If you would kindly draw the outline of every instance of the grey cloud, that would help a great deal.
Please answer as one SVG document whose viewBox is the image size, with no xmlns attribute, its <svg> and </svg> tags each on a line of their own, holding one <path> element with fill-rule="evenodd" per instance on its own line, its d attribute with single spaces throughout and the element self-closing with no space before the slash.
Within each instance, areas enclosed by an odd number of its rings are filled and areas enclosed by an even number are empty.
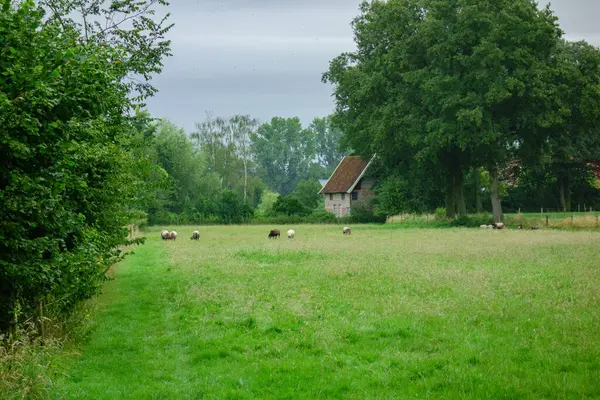
<svg viewBox="0 0 600 400">
<path fill-rule="evenodd" d="M 169 10 L 176 25 L 170 36 L 174 56 L 166 60 L 164 72 L 153 80 L 160 92 L 147 103 L 153 115 L 167 118 L 191 131 L 195 123 L 204 120 L 206 110 L 221 117 L 244 112 L 265 121 L 275 116 L 299 116 L 306 125 L 315 117 L 328 115 L 333 110 L 332 87 L 321 82 L 321 74 L 327 70 L 330 60 L 342 52 L 354 49 L 353 37 L 350 22 L 358 13 L 359 0 L 201 0 L 195 1 L 173 0 Z M 561 26 L 570 40 L 583 39 L 600 46 L 600 30 L 596 23 L 600 5 L 599 0 L 555 0 L 551 6 L 560 19 Z M 547 4 L 545 0 L 540 2 L 541 7 Z"/>
</svg>

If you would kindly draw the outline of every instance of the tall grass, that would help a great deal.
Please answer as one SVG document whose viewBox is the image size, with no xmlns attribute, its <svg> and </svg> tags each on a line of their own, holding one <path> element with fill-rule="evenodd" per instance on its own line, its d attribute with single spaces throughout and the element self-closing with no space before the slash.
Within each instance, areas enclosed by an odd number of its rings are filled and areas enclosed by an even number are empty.
<svg viewBox="0 0 600 400">
<path fill-rule="evenodd" d="M 86 341 L 78 345 L 82 355 L 65 360 L 62 377 L 54 385 L 50 394 L 59 399 L 255 399 L 415 399 L 419 398 L 468 399 L 600 398 L 600 322 L 598 318 L 600 235 L 592 232 L 528 231 L 484 231 L 460 228 L 438 229 L 396 229 L 397 225 L 355 225 L 351 236 L 343 236 L 339 225 L 281 225 L 273 228 L 296 228 L 296 239 L 266 239 L 270 226 L 200 227 L 200 242 L 188 240 L 189 227 L 175 227 L 183 240 L 162 242 L 159 227 L 148 232 L 149 242 L 121 265 L 115 280 L 107 284 Z"/>
<path fill-rule="evenodd" d="M 53 337 L 43 338 L 39 335 L 33 322 L 29 321 L 23 324 L 12 336 L 0 335 L 0 399 L 10 400 L 15 399 L 50 399 L 48 389 L 51 383 L 51 363 L 58 355 L 60 351 L 60 341 Z"/>
</svg>

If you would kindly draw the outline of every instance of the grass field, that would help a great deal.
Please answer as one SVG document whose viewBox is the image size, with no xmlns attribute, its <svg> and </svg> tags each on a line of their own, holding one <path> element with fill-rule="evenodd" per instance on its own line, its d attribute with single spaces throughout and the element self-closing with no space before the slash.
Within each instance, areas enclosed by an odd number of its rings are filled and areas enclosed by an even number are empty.
<svg viewBox="0 0 600 400">
<path fill-rule="evenodd" d="M 493 231 L 473 229 L 392 229 L 374 226 L 354 226 L 352 236 L 343 236 L 339 226 L 296 226 L 296 239 L 267 239 L 268 227 L 202 227 L 200 243 L 189 240 L 192 228 L 176 227 L 180 238 L 175 242 L 161 242 L 158 228 L 146 232 L 149 242 L 118 267 L 115 281 L 109 282 L 98 300 L 87 339 L 57 364 L 58 374 L 51 389 L 52 399 L 388 399 L 583 399 L 600 398 L 600 234 L 585 232 L 532 231 Z"/>
</svg>

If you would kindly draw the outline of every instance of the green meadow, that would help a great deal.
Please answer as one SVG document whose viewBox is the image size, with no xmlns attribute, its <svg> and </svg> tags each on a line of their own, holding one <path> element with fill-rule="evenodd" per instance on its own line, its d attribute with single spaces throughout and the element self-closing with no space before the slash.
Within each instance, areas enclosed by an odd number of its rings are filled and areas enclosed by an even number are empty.
<svg viewBox="0 0 600 400">
<path fill-rule="evenodd" d="M 147 243 L 115 268 L 115 279 L 104 284 L 103 293 L 92 302 L 92 318 L 84 339 L 68 346 L 56 365 L 56 373 L 49 390 L 51 399 L 562 399 L 600 399 L 600 234 L 588 232 L 534 231 L 461 229 L 394 229 L 368 225 L 353 227 L 352 236 L 343 236 L 341 226 L 296 225 L 296 239 L 288 240 L 283 225 L 281 239 L 267 239 L 269 226 L 201 227 L 199 243 L 190 239 L 192 227 L 169 227 L 179 232 L 177 241 L 161 241 L 159 228 L 146 230 Z"/>
</svg>

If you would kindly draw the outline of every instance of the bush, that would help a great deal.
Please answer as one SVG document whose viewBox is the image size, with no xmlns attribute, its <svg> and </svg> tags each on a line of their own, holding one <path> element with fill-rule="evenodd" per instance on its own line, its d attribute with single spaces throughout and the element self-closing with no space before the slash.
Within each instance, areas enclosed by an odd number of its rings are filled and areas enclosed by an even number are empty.
<svg viewBox="0 0 600 400">
<path fill-rule="evenodd" d="M 493 217 L 489 214 L 473 214 L 466 216 L 461 216 L 451 221 L 449 225 L 453 227 L 478 227 L 481 225 L 490 225 L 493 221 Z"/>
<path fill-rule="evenodd" d="M 435 219 L 439 221 L 447 220 L 446 213 L 446 208 L 442 207 L 438 208 L 436 208 L 435 213 Z"/>
<path fill-rule="evenodd" d="M 296 198 L 290 195 L 290 196 L 283 197 L 279 196 L 277 200 L 273 206 L 273 212 L 277 214 L 292 216 L 292 215 L 299 216 L 307 216 L 311 214 L 311 210 L 303 204 Z"/>
<path fill-rule="evenodd" d="M 243 200 L 234 190 L 224 190 L 221 194 L 220 200 L 217 206 L 217 215 L 221 222 L 225 224 L 239 224 L 252 218 L 253 214 L 253 209 L 246 203 Z"/>
<path fill-rule="evenodd" d="M 359 203 L 352 208 L 350 216 L 347 218 L 349 222 L 354 223 L 384 223 L 387 221 L 387 217 L 384 215 L 376 215 L 371 207 L 363 203 Z"/>
</svg>

